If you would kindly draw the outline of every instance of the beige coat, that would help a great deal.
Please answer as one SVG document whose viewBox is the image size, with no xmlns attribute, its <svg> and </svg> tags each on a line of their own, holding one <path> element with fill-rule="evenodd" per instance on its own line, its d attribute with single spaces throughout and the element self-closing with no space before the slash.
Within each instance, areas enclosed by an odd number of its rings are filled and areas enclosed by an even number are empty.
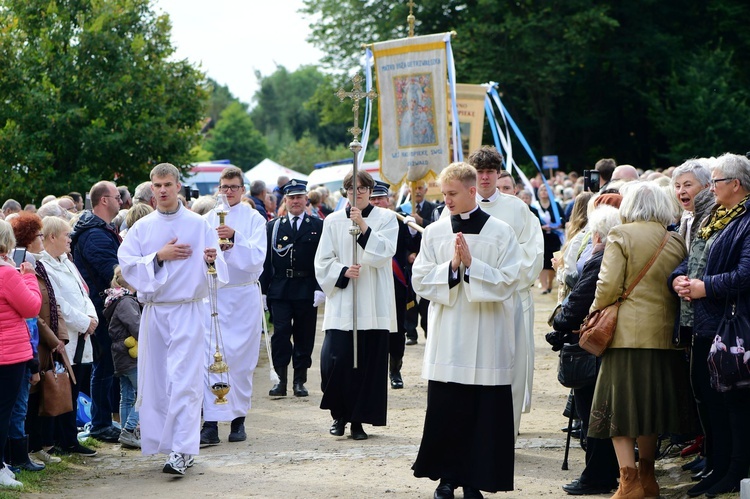
<svg viewBox="0 0 750 499">
<path fill-rule="evenodd" d="M 682 261 L 686 255 L 684 240 L 679 234 L 672 232 L 670 239 L 653 265 L 620 307 L 616 331 L 610 348 L 673 349 L 672 334 L 679 307 L 678 298 L 669 290 L 667 281 L 671 273 Z M 634 222 L 615 227 L 609 233 L 605 249 L 594 301 L 590 310 L 600 309 L 614 302 L 636 278 L 658 248 L 665 234 L 665 228 L 656 222 Z"/>
</svg>

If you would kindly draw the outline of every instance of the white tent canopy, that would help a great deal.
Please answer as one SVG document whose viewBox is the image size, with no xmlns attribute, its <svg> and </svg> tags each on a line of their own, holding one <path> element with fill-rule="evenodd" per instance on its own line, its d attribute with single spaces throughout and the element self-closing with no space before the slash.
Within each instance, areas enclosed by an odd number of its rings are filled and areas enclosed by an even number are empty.
<svg viewBox="0 0 750 499">
<path fill-rule="evenodd" d="M 308 175 L 298 172 L 283 166 L 267 158 L 266 158 L 245 173 L 245 177 L 249 183 L 257 180 L 261 180 L 265 182 L 270 192 L 277 184 L 278 176 L 286 176 L 291 179 L 308 180 Z"/>
</svg>

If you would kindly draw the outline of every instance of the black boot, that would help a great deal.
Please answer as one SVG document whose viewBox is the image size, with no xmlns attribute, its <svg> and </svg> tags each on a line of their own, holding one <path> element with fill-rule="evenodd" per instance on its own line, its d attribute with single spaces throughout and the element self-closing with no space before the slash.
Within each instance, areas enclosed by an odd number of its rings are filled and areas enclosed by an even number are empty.
<svg viewBox="0 0 750 499">
<path fill-rule="evenodd" d="M 269 390 L 269 396 L 279 397 L 287 395 L 287 367 L 281 368 L 277 367 L 276 372 L 280 379 L 279 383 L 275 384 L 271 390 Z"/>
<path fill-rule="evenodd" d="M 236 442 L 245 441 L 247 437 L 244 425 L 245 417 L 236 417 L 231 423 L 231 428 L 230 433 L 228 437 L 228 442 Z"/>
<path fill-rule="evenodd" d="M 294 396 L 299 397 L 306 397 L 309 395 L 308 391 L 303 384 L 307 381 L 307 369 L 294 369 L 293 390 Z"/>
<path fill-rule="evenodd" d="M 217 422 L 213 421 L 204 421 L 202 429 L 200 433 L 200 446 L 206 446 L 215 445 L 221 443 L 218 433 L 218 426 Z"/>
<path fill-rule="evenodd" d="M 10 464 L 23 470 L 32 471 L 40 471 L 45 469 L 45 464 L 37 464 L 31 461 L 28 454 L 28 437 L 26 436 L 20 439 L 10 439 L 8 440 L 10 448 Z"/>
<path fill-rule="evenodd" d="M 404 386 L 402 377 L 400 372 L 403 362 L 403 357 L 397 358 L 391 355 L 390 360 L 390 366 L 389 373 L 391 388 L 394 389 L 402 389 Z"/>
</svg>

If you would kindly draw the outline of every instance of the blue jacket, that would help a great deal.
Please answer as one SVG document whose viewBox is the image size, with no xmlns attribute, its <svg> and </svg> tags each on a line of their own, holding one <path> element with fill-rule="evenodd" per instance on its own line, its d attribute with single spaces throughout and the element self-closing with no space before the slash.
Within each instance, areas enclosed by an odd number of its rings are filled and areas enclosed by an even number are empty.
<svg viewBox="0 0 750 499">
<path fill-rule="evenodd" d="M 85 210 L 76 223 L 71 236 L 72 240 L 71 247 L 74 262 L 89 288 L 89 295 L 99 315 L 104 309 L 103 292 L 110 287 L 114 273 L 114 269 L 118 262 L 117 252 L 121 241 L 116 231 L 91 211 Z M 107 335 L 105 326 L 103 334 Z M 100 316 L 100 326 L 102 321 Z"/>
<path fill-rule="evenodd" d="M 720 232 L 710 247 L 703 278 L 707 297 L 693 301 L 694 321 L 693 330 L 696 337 L 713 338 L 716 333 L 727 303 L 728 298 L 737 303 L 738 313 L 750 318 L 750 200 L 745 206 L 747 210 L 742 216 L 734 220 Z M 670 277 L 669 284 L 678 276 L 687 274 L 687 259 L 685 259 Z"/>
</svg>

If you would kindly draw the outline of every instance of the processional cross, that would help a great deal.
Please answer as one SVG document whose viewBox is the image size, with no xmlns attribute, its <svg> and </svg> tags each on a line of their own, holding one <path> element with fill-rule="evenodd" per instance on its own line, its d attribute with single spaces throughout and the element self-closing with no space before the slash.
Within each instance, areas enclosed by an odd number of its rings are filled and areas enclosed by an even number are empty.
<svg viewBox="0 0 750 499">
<path fill-rule="evenodd" d="M 358 161 L 358 155 L 362 148 L 358 138 L 362 131 L 359 125 L 359 101 L 365 98 L 375 99 L 378 95 L 372 90 L 366 92 L 362 90 L 361 82 L 364 80 L 360 74 L 356 74 L 351 79 L 353 86 L 352 91 L 348 92 L 341 87 L 335 95 L 343 102 L 347 97 L 353 100 L 352 111 L 354 116 L 353 121 L 353 127 L 347 130 L 353 135 L 353 140 L 348 147 L 353 153 L 353 168 L 351 197 L 349 200 L 350 207 L 355 207 L 358 192 L 357 185 Z M 352 290 L 353 312 L 352 331 L 353 329 L 353 368 L 356 369 L 358 364 L 357 331 L 357 279 L 351 279 Z M 352 235 L 353 241 L 352 247 L 353 255 L 353 265 L 358 264 L 357 245 L 357 238 L 361 232 L 359 226 L 353 222 L 348 232 Z"/>
</svg>

